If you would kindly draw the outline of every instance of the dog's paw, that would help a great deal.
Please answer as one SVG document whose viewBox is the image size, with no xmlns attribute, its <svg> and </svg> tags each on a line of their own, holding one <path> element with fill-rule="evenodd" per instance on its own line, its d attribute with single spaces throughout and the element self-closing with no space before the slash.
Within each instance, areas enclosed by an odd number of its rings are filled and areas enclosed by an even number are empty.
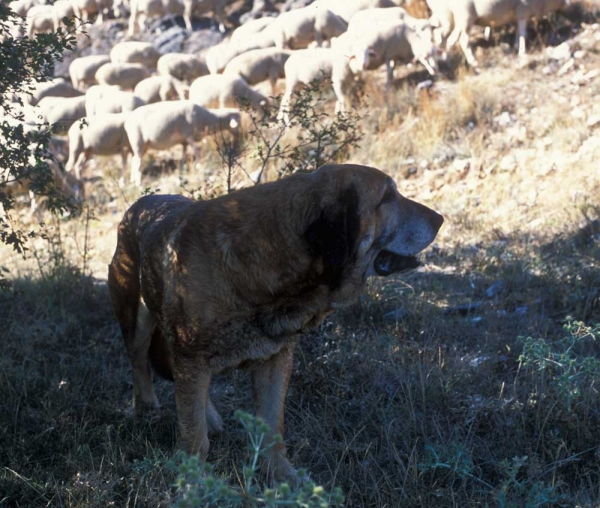
<svg viewBox="0 0 600 508">
<path fill-rule="evenodd" d="M 268 461 L 262 466 L 269 482 L 273 484 L 287 483 L 292 488 L 296 488 L 300 481 L 300 477 L 297 471 L 286 458 L 280 458 L 276 459 L 272 459 Z"/>
</svg>

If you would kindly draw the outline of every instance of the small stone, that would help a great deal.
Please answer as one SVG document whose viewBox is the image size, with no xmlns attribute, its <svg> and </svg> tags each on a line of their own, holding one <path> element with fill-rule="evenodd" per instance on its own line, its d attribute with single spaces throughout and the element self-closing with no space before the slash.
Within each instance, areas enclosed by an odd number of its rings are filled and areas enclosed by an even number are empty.
<svg viewBox="0 0 600 508">
<path fill-rule="evenodd" d="M 504 281 L 503 280 L 499 280 L 494 283 L 489 287 L 487 288 L 485 292 L 487 297 L 489 298 L 493 298 L 506 290 L 506 285 Z"/>
<path fill-rule="evenodd" d="M 561 44 L 553 48 L 548 48 L 547 51 L 549 58 L 560 61 L 569 59 L 571 56 L 571 48 L 569 43 L 566 41 Z"/>
<path fill-rule="evenodd" d="M 517 163 L 516 159 L 514 155 L 510 154 L 503 157 L 500 162 L 498 168 L 499 166 L 500 171 L 507 172 L 513 171 L 517 168 Z"/>
<path fill-rule="evenodd" d="M 588 118 L 586 123 L 588 127 L 592 128 L 599 127 L 600 125 L 600 115 L 596 114 L 598 115 L 593 115 Z"/>
</svg>

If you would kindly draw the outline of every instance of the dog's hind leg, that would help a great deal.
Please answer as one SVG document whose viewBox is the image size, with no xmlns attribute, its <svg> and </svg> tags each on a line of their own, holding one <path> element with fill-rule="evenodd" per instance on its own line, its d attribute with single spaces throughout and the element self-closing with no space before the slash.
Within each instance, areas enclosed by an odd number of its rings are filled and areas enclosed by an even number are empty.
<svg viewBox="0 0 600 508">
<path fill-rule="evenodd" d="M 108 283 L 111 297 L 116 316 L 120 326 L 126 348 L 132 367 L 134 387 L 134 409 L 136 413 L 142 413 L 145 409 L 158 407 L 158 402 L 152 387 L 152 375 L 149 362 L 149 350 L 153 331 L 155 324 L 147 308 L 140 298 L 139 265 L 139 251 L 137 245 L 131 239 L 132 235 L 126 222 L 119 225 L 119 234 L 117 248 L 109 268 Z"/>
<path fill-rule="evenodd" d="M 208 435 L 220 434 L 223 430 L 223 423 L 222 419 L 216 409 L 210 397 L 208 395 L 206 410 L 206 417 L 208 428 Z"/>
<path fill-rule="evenodd" d="M 278 353 L 272 356 L 252 372 L 253 389 L 257 416 L 261 417 L 271 428 L 271 433 L 268 437 L 267 442 L 272 442 L 274 434 L 280 434 L 283 438 L 284 426 L 284 402 L 293 365 L 293 354 L 295 342 L 284 345 Z M 278 481 L 285 481 L 295 484 L 297 480 L 297 473 L 286 457 L 286 448 L 284 443 L 281 441 L 275 444 L 269 449 L 265 466 L 268 475 L 273 477 Z"/>
<path fill-rule="evenodd" d="M 137 312 L 136 325 L 132 340 L 126 341 L 126 345 L 127 351 L 132 367 L 134 390 L 134 409 L 137 415 L 149 409 L 155 409 L 159 407 L 158 400 L 154 392 L 152 382 L 152 375 L 149 357 L 149 352 L 153 330 L 156 325 L 148 309 L 143 301 L 139 301 Z"/>
</svg>

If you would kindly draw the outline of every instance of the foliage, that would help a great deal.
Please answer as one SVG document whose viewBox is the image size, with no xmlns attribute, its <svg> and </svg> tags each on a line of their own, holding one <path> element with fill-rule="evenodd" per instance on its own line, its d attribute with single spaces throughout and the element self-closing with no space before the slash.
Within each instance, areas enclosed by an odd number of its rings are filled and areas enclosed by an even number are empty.
<svg viewBox="0 0 600 508">
<path fill-rule="evenodd" d="M 269 429 L 265 422 L 247 413 L 236 411 L 235 418 L 241 423 L 248 435 L 249 441 L 250 462 L 244 465 L 240 488 L 233 488 L 223 479 L 216 474 L 213 466 L 208 463 L 201 463 L 197 455 L 183 455 L 177 467 L 178 473 L 176 487 L 180 497 L 174 505 L 179 508 L 215 507 L 224 508 L 241 506 L 248 507 L 275 507 L 280 506 L 304 508 L 321 508 L 343 504 L 343 497 L 339 488 L 335 488 L 331 494 L 307 478 L 305 471 L 299 471 L 300 483 L 298 488 L 294 489 L 284 482 L 274 489 L 262 488 L 257 481 L 259 462 L 271 445 L 265 445 L 265 438 Z"/>
<path fill-rule="evenodd" d="M 287 118 L 280 117 L 278 113 L 281 105 L 281 96 L 275 97 L 259 111 L 251 108 L 248 101 L 240 100 L 240 109 L 250 117 L 250 125 L 244 141 L 238 138 L 231 141 L 221 140 L 217 148 L 226 170 L 228 192 L 232 190 L 232 178 L 236 172 L 246 173 L 256 185 L 265 179 L 267 172 L 276 171 L 273 177 L 277 179 L 298 172 L 310 172 L 325 164 L 342 160 L 348 155 L 349 149 L 357 147 L 364 134 L 362 127 L 363 115 L 356 110 L 343 114 L 339 113 L 332 115 L 326 112 L 325 103 L 329 102 L 325 96 L 322 87 L 322 81 L 315 80 L 300 91 L 294 93 L 288 108 Z M 251 170 L 247 164 L 253 164 L 257 169 Z"/>
<path fill-rule="evenodd" d="M 23 185 L 34 195 L 46 197 L 48 209 L 58 213 L 74 209 L 74 205 L 59 193 L 55 185 L 55 163 L 49 149 L 51 133 L 47 125 L 25 126 L 22 109 L 24 97 L 34 89 L 35 83 L 45 82 L 52 78 L 54 60 L 62 60 L 63 51 L 75 48 L 73 22 L 68 22 L 66 30 L 61 28 L 56 33 L 38 34 L 33 38 L 12 35 L 24 22 L 4 2 L 0 6 L 0 94 L 0 105 L 2 116 L 0 120 L 0 135 L 2 139 L 0 146 L 0 205 L 4 212 L 0 217 L 0 241 L 11 246 L 19 253 L 25 253 L 27 238 L 34 236 L 34 231 L 25 232 L 11 212 L 15 203 L 14 190 Z"/>
<path fill-rule="evenodd" d="M 563 327 L 566 333 L 564 337 L 554 342 L 542 338 L 524 337 L 518 337 L 524 346 L 519 359 L 520 364 L 534 379 L 536 390 L 535 395 L 539 397 L 551 396 L 556 398 L 565 410 L 571 411 L 575 404 L 585 400 L 586 394 L 597 391 L 597 381 L 600 375 L 600 360 L 597 356 L 584 354 L 587 344 L 597 342 L 600 338 L 600 324 L 592 327 L 568 317 Z"/>
</svg>

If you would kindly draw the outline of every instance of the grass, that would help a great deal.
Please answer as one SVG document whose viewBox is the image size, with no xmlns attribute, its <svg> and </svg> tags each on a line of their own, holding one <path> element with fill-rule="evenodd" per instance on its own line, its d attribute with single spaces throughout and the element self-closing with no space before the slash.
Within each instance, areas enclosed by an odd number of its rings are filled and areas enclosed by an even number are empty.
<svg viewBox="0 0 600 508">
<path fill-rule="evenodd" d="M 574 95 L 587 115 L 593 110 L 600 84 L 597 77 L 572 91 L 571 75 L 544 77 L 542 70 L 552 62 L 537 52 L 527 68 L 517 68 L 513 56 L 486 49 L 498 65 L 487 64 L 479 76 L 454 68 L 455 80 L 441 80 L 430 95 L 418 95 L 401 74 L 390 97 L 381 95 L 381 75 L 365 85 L 368 106 L 361 147 L 351 152 L 350 159 L 383 168 L 396 179 L 402 192 L 442 211 L 447 220 L 434 246 L 426 251 L 424 268 L 418 272 L 372 281 L 358 304 L 336 313 L 303 339 L 298 349 L 286 407 L 286 439 L 293 464 L 309 469 L 312 479 L 329 490 L 340 485 L 348 507 L 471 507 L 600 506 L 598 330 L 585 328 L 600 323 L 600 189 L 598 129 L 572 116 Z M 0 295 L 0 467 L 0 507 L 74 506 L 170 506 L 175 500 L 175 471 L 168 465 L 176 451 L 176 424 L 172 384 L 155 381 L 162 410 L 151 418 L 136 422 L 131 415 L 131 375 L 105 283 L 105 269 L 114 248 L 116 223 L 139 192 L 119 183 L 119 163 L 98 162 L 90 200 L 95 218 L 49 221 L 47 239 L 37 239 L 36 256 L 23 263 L 1 253 L 13 276 L 11 290 Z M 247 438 L 233 416 L 236 409 L 252 410 L 248 373 L 236 372 L 214 380 L 213 399 L 225 421 L 226 432 L 212 440 L 209 460 L 231 485 L 238 486 Z M 179 172 L 157 154 L 152 185 L 167 193 L 180 190 Z M 207 184 L 193 172 L 184 174 L 190 190 Z M 600 64 L 598 52 L 588 48 L 587 69 Z M 215 167 L 216 155 L 208 149 L 201 168 Z"/>
</svg>

